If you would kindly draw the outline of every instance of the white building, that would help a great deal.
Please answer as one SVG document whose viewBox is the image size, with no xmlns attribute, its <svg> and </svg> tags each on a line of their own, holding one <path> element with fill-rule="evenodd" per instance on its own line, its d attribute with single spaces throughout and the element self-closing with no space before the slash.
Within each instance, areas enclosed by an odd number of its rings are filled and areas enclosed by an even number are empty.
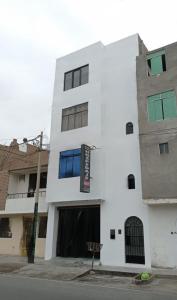
<svg viewBox="0 0 177 300">
<path fill-rule="evenodd" d="M 136 57 L 145 50 L 138 35 L 134 35 L 106 46 L 99 42 L 57 60 L 52 114 L 50 156 L 49 160 L 47 192 L 46 197 L 49 207 L 45 258 L 49 259 L 58 255 L 63 256 L 87 256 L 86 241 L 92 241 L 102 242 L 103 246 L 101 251 L 100 260 L 103 265 L 126 266 L 151 266 L 149 237 L 148 206 L 142 202 L 142 193 L 139 140 L 136 74 Z M 80 149 L 83 143 L 91 147 L 90 193 L 80 192 L 79 159 L 80 151 L 64 152 L 70 150 Z"/>
</svg>

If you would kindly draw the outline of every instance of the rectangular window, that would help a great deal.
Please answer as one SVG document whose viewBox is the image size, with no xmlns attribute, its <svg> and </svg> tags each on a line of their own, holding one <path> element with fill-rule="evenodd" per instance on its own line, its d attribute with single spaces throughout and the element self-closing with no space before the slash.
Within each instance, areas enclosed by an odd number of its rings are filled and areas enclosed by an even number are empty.
<svg viewBox="0 0 177 300">
<path fill-rule="evenodd" d="M 166 65 L 165 52 L 166 51 L 163 50 L 147 55 L 148 73 L 149 76 L 155 76 L 160 74 L 166 71 Z"/>
<path fill-rule="evenodd" d="M 38 238 L 46 238 L 47 224 L 47 216 L 41 216 L 39 219 L 39 225 Z"/>
<path fill-rule="evenodd" d="M 34 193 L 36 189 L 37 175 L 36 173 L 32 173 L 34 174 L 29 174 L 29 180 L 28 193 L 27 197 L 34 197 L 35 194 Z M 45 189 L 47 184 L 47 172 L 42 172 L 40 176 L 40 189 Z"/>
<path fill-rule="evenodd" d="M 0 218 L 0 238 L 11 238 L 12 236 L 11 230 L 10 229 L 9 218 Z"/>
<path fill-rule="evenodd" d="M 89 75 L 88 70 L 88 65 L 87 65 L 81 68 L 81 85 L 88 83 L 88 73 Z"/>
<path fill-rule="evenodd" d="M 71 89 L 72 87 L 72 72 L 67 72 L 69 73 L 65 73 L 64 89 L 65 90 Z"/>
<path fill-rule="evenodd" d="M 80 82 L 80 69 L 76 69 L 78 70 L 73 71 L 73 88 L 77 87 L 81 85 Z"/>
<path fill-rule="evenodd" d="M 40 176 L 40 189 L 46 189 L 47 181 L 47 172 L 42 172 Z"/>
<path fill-rule="evenodd" d="M 155 121 L 169 119 L 175 118 L 177 117 L 177 113 L 176 96 L 175 91 L 171 90 L 173 91 L 169 91 L 154 95 L 148 97 L 148 115 L 149 121 Z"/>
<path fill-rule="evenodd" d="M 60 159 L 59 174 L 59 178 L 64 178 L 75 177 L 80 176 L 80 160 L 81 150 L 79 149 L 75 149 L 73 150 L 69 150 L 61 152 L 60 153 Z"/>
<path fill-rule="evenodd" d="M 84 84 L 88 83 L 89 69 L 89 65 L 84 65 L 86 66 L 83 66 L 74 70 L 67 72 L 64 75 L 64 91 L 77 87 Z"/>
<path fill-rule="evenodd" d="M 159 148 L 160 154 L 169 153 L 169 148 L 168 143 L 161 143 L 160 145 L 159 143 Z"/>
<path fill-rule="evenodd" d="M 66 131 L 78 128 L 84 127 L 88 125 L 88 103 L 89 102 L 85 103 L 67 108 L 63 109 L 62 112 L 62 120 L 61 131 Z"/>
</svg>

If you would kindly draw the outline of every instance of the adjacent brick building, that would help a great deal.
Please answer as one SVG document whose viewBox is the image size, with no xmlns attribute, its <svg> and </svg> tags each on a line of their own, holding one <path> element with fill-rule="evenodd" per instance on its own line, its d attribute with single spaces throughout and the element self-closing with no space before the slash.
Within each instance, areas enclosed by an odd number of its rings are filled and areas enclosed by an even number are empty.
<svg viewBox="0 0 177 300">
<path fill-rule="evenodd" d="M 24 145 L 19 145 L 16 139 L 14 139 L 9 146 L 0 145 L 0 254 L 26 255 L 28 241 L 30 236 L 34 206 L 34 199 L 37 174 L 38 150 L 36 146 L 30 144 Z M 41 172 L 39 206 L 39 217 L 38 232 L 39 240 L 37 237 L 36 252 L 36 256 L 43 256 L 44 254 L 46 225 L 47 219 L 47 207 L 45 203 L 45 196 L 47 177 L 48 155 L 48 151 L 45 150 L 41 152 Z"/>
</svg>

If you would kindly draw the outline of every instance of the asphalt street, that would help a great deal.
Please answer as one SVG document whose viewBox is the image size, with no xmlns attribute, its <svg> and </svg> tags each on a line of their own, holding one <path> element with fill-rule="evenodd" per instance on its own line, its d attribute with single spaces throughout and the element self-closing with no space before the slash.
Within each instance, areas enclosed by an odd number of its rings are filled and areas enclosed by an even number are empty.
<svg viewBox="0 0 177 300">
<path fill-rule="evenodd" d="M 177 294 L 171 294 L 170 291 L 166 292 L 157 292 L 155 293 L 150 291 L 126 289 L 122 289 L 118 287 L 112 287 L 97 285 L 88 284 L 77 282 L 67 282 L 47 280 L 41 279 L 13 277 L 4 275 L 0 275 L 0 299 L 5 300 L 66 300 L 70 299 L 77 300 L 118 300 L 118 299 L 125 300 L 133 299 L 140 300 L 177 300 Z"/>
</svg>

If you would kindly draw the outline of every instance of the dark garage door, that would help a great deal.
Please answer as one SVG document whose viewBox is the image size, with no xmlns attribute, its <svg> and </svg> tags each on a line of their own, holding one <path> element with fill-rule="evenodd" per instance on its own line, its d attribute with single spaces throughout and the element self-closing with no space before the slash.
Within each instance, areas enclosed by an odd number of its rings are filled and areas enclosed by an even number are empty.
<svg viewBox="0 0 177 300">
<path fill-rule="evenodd" d="M 93 206 L 91 207 L 82 207 L 60 208 L 59 211 L 59 225 L 58 229 L 57 252 L 57 256 L 68 257 L 89 257 L 91 256 L 87 249 L 87 242 L 89 241 L 96 242 L 100 243 L 100 207 Z"/>
</svg>

